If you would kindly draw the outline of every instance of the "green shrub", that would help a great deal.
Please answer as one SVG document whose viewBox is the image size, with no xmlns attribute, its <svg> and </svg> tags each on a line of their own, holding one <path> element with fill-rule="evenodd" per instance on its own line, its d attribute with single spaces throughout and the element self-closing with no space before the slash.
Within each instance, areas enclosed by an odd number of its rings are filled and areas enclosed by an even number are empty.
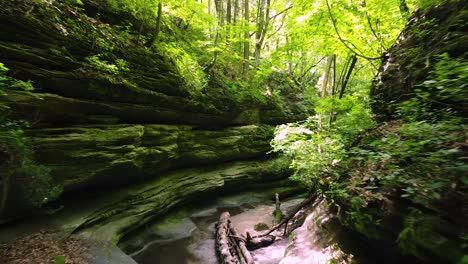
<svg viewBox="0 0 468 264">
<path fill-rule="evenodd" d="M 283 125 L 278 127 L 272 145 L 275 151 L 280 151 L 293 159 L 291 165 L 296 171 L 293 178 L 309 186 L 325 196 L 331 205 L 344 209 L 343 222 L 370 238 L 379 238 L 379 225 L 382 225 L 385 216 L 391 214 L 392 200 L 403 200 L 410 205 L 409 208 L 431 208 L 428 210 L 443 211 L 438 206 L 447 202 L 462 201 L 468 187 L 468 167 L 466 163 L 466 141 L 468 143 L 466 119 L 468 64 L 466 60 L 450 58 L 447 54 L 435 56 L 434 68 L 430 73 L 427 80 L 417 85 L 412 98 L 398 105 L 400 119 L 375 127 L 365 101 L 356 97 L 350 97 L 345 100 L 341 100 L 331 97 L 317 101 L 316 116 L 302 123 Z M 418 255 L 417 247 L 428 245 L 423 240 L 441 237 L 432 231 L 432 224 L 440 222 L 441 218 L 421 214 L 419 210 L 413 209 L 405 213 L 405 221 L 398 237 L 399 246 L 406 252 Z M 449 212 L 454 215 L 458 212 Z"/>
<path fill-rule="evenodd" d="M 337 187 L 336 191 L 334 188 L 328 189 L 328 187 L 334 187 L 338 180 L 334 175 L 336 171 L 335 167 L 346 157 L 346 146 L 349 145 L 354 137 L 374 125 L 368 109 L 364 106 L 364 102 L 353 96 L 347 96 L 340 100 L 330 97 L 319 101 L 315 109 L 316 115 L 303 122 L 283 125 L 277 127 L 274 138 L 271 143 L 274 151 L 281 152 L 286 155 L 293 158 L 291 166 L 295 171 L 292 179 L 297 180 L 309 187 L 316 185 L 327 185 L 327 191 L 339 196 L 344 195 Z M 331 115 L 336 121 L 330 122 Z M 318 188 L 318 191 L 326 189 Z"/>
<path fill-rule="evenodd" d="M 12 180 L 18 183 L 22 188 L 28 203 L 34 206 L 38 207 L 58 197 L 62 191 L 62 187 L 58 185 L 54 184 L 50 176 L 50 171 L 47 167 L 38 164 L 32 159 L 33 154 L 29 140 L 25 135 L 23 129 L 29 127 L 26 122 L 19 120 L 11 120 L 7 118 L 8 106 L 0 102 L 0 111 L 3 115 L 0 115 L 0 150 L 1 158 L 0 163 L 7 168 L 8 173 L 2 173 L 2 179 L 6 184 Z M 33 89 L 31 82 L 25 82 L 14 79 L 6 75 L 8 69 L 0 62 L 0 97 L 5 87 L 27 90 Z M 0 207 L 0 212 L 4 205 L 5 197 L 3 197 Z"/>
<path fill-rule="evenodd" d="M 254 230 L 258 231 L 262 231 L 270 229 L 269 228 L 269 226 L 267 224 L 263 223 L 258 223 L 254 226 Z"/>
<path fill-rule="evenodd" d="M 130 71 L 125 60 L 121 59 L 116 59 L 114 63 L 111 63 L 107 61 L 102 59 L 102 54 L 97 54 L 99 55 L 94 55 L 86 58 L 88 65 L 94 69 L 111 74 L 119 74 Z"/>
<path fill-rule="evenodd" d="M 197 95 L 207 84 L 207 78 L 202 68 L 197 61 L 192 58 L 185 50 L 174 43 L 161 43 L 158 47 L 163 55 L 164 53 L 168 59 L 169 58 L 175 67 L 178 75 L 181 76 L 186 89 L 192 94 Z"/>
</svg>

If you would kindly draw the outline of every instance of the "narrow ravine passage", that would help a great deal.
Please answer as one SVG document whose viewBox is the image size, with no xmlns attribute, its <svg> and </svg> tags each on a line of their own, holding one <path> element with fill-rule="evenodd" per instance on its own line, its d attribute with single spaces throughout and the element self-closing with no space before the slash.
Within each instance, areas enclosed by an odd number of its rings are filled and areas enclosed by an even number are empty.
<svg viewBox="0 0 468 264">
<path fill-rule="evenodd" d="M 0 0 L 0 264 L 343 264 L 468 263 L 468 45 L 468 1 L 458 0 L 294 0 L 158 0 Z"/>
<path fill-rule="evenodd" d="M 218 264 L 215 253 L 215 243 L 214 239 L 215 225 L 221 213 L 227 210 L 232 216 L 232 222 L 241 234 L 249 233 L 255 234 L 254 226 L 259 223 L 264 223 L 272 227 L 274 207 L 272 190 L 258 192 L 247 192 L 218 198 L 211 201 L 188 208 L 183 208 L 170 214 L 163 218 L 148 225 L 144 228 L 124 238 L 120 244 L 121 248 L 129 254 L 140 264 L 175 263 L 206 264 Z M 310 262 L 311 254 L 304 255 L 295 255 L 281 262 L 287 251 L 290 242 L 288 238 L 282 239 L 267 247 L 251 251 L 256 264 L 295 263 L 324 263 L 332 257 L 331 251 L 310 251 L 310 248 L 316 247 L 307 226 L 312 221 L 317 218 L 319 214 L 315 213 L 310 215 L 301 230 L 296 236 L 303 241 L 309 239 L 310 243 L 300 243 L 301 249 L 317 254 L 319 262 Z M 287 212 L 297 206 L 305 197 L 300 195 L 284 199 L 281 208 L 283 212 Z"/>
</svg>

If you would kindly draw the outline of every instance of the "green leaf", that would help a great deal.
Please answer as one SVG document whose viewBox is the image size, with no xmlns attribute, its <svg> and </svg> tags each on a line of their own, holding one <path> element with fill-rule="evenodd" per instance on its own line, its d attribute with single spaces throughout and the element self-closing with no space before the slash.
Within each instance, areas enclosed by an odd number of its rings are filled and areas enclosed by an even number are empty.
<svg viewBox="0 0 468 264">
<path fill-rule="evenodd" d="M 66 262 L 66 257 L 64 256 L 55 256 L 54 259 L 54 264 L 65 264 Z"/>
</svg>

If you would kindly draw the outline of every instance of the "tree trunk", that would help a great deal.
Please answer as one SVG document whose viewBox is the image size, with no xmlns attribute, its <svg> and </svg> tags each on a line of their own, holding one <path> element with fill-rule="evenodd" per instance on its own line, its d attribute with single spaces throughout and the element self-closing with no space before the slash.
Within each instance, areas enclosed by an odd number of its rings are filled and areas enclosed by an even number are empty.
<svg viewBox="0 0 468 264">
<path fill-rule="evenodd" d="M 279 195 L 278 193 L 275 193 L 275 209 L 273 213 L 274 217 L 274 221 L 275 223 L 279 223 L 284 216 L 280 208 L 280 204 Z"/>
<path fill-rule="evenodd" d="M 211 71 L 212 67 L 213 68 L 217 61 L 217 58 L 219 53 L 217 49 L 215 49 L 212 60 L 210 62 L 207 67 L 206 67 L 204 71 L 207 72 Z M 216 34 L 214 42 L 214 47 L 217 48 L 219 41 L 219 32 L 216 32 Z"/>
<path fill-rule="evenodd" d="M 238 245 L 239 249 L 240 252 L 246 264 L 253 264 L 254 262 L 252 257 L 249 251 L 246 246 L 246 241 L 241 238 L 240 238 L 239 234 L 233 224 L 230 221 L 229 225 L 230 229 L 229 229 L 233 238 L 235 239 Z"/>
<path fill-rule="evenodd" d="M 263 33 L 265 21 L 265 0 L 257 0 L 257 8 L 256 29 L 255 38 L 256 40 L 255 45 L 254 56 L 257 66 L 260 54 L 261 45 L 260 41 L 262 33 Z"/>
<path fill-rule="evenodd" d="M 296 213 L 300 211 L 303 207 L 311 203 L 315 202 L 317 195 L 311 195 L 311 196 L 300 203 L 288 216 L 284 217 L 282 221 L 278 224 L 273 227 L 268 231 L 266 233 L 259 236 L 260 237 L 269 235 L 274 231 L 281 227 L 281 226 L 286 224 L 287 225 L 288 221 L 292 219 Z M 285 230 L 287 227 L 287 226 L 285 226 Z"/>
<path fill-rule="evenodd" d="M 329 78 L 330 74 L 331 68 L 333 61 L 335 55 L 330 55 L 329 57 L 328 55 L 326 66 L 323 73 L 322 78 L 322 83 L 320 89 L 321 98 L 325 98 L 327 95 L 327 89 L 330 77 Z"/>
<path fill-rule="evenodd" d="M 217 48 L 219 44 L 220 34 L 220 30 L 223 26 L 224 24 L 224 11 L 222 3 L 222 0 L 215 0 L 215 5 L 217 21 L 218 27 L 217 25 L 216 30 L 214 42 L 213 46 L 214 46 L 213 58 L 205 69 L 205 72 L 209 72 L 214 66 L 216 63 L 219 52 Z"/>
<path fill-rule="evenodd" d="M 259 60 L 263 46 L 263 45 L 268 28 L 270 21 L 270 10 L 271 0 L 262 0 L 258 2 L 262 4 L 259 8 L 259 18 L 257 21 L 257 32 L 256 39 L 257 39 L 255 47 L 255 58 L 257 65 L 259 64 Z"/>
<path fill-rule="evenodd" d="M 224 24 L 224 10 L 222 0 L 214 0 L 215 3 L 216 15 L 219 27 L 222 27 Z M 216 31 L 219 32 L 219 30 Z"/>
<path fill-rule="evenodd" d="M 233 23 L 234 23 L 240 19 L 240 14 L 239 10 L 240 10 L 239 4 L 239 0 L 234 0 L 234 6 Z"/>
<path fill-rule="evenodd" d="M 335 95 L 336 79 L 336 55 L 333 55 L 332 66 L 332 70 L 331 68 L 333 75 L 331 81 L 331 93 L 330 93 L 332 96 Z"/>
<path fill-rule="evenodd" d="M 159 34 L 161 29 L 162 15 L 162 4 L 160 1 L 158 4 L 158 14 L 157 19 L 156 30 L 153 35 L 147 43 L 146 47 L 151 47 L 155 42 L 159 40 Z"/>
<path fill-rule="evenodd" d="M 249 60 L 250 54 L 249 50 L 250 40 L 250 33 L 248 28 L 249 26 L 249 2 L 248 0 L 244 0 L 244 50 L 243 57 L 244 61 L 243 66 L 243 75 L 244 79 L 247 79 L 249 70 Z"/>
<path fill-rule="evenodd" d="M 227 211 L 221 214 L 218 224 L 216 228 L 216 247 L 221 263 L 228 264 L 236 264 L 238 263 L 236 259 L 233 255 L 231 251 L 232 243 L 229 237 L 229 229 L 230 215 Z"/>
<path fill-rule="evenodd" d="M 339 95 L 339 99 L 342 99 L 343 96 L 350 77 L 352 73 L 357 62 L 357 57 L 356 55 L 352 55 L 351 62 L 350 66 L 348 67 L 346 75 L 343 82 L 342 81 L 340 93 Z"/>
<path fill-rule="evenodd" d="M 232 22 L 232 4 L 231 0 L 227 0 L 227 5 L 226 18 L 226 22 L 227 24 L 231 24 Z"/>
</svg>

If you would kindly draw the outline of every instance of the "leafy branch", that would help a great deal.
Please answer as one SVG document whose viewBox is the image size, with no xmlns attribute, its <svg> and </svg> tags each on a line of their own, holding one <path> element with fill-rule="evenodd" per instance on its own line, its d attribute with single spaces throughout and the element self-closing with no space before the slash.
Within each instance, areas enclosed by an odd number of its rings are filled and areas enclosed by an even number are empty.
<svg viewBox="0 0 468 264">
<path fill-rule="evenodd" d="M 326 0 L 327 7 L 328 11 L 330 17 L 335 31 L 339 39 L 345 47 L 357 56 L 360 57 L 364 58 L 370 61 L 375 60 L 377 60 L 383 58 L 383 56 L 375 57 L 370 57 L 362 54 L 358 52 L 354 49 L 350 47 L 350 46 L 351 45 L 357 49 L 357 48 L 354 44 L 347 40 L 343 39 L 339 32 L 337 27 L 336 22 L 333 16 L 329 2 Z M 348 45 L 347 42 L 351 43 Z"/>
</svg>

